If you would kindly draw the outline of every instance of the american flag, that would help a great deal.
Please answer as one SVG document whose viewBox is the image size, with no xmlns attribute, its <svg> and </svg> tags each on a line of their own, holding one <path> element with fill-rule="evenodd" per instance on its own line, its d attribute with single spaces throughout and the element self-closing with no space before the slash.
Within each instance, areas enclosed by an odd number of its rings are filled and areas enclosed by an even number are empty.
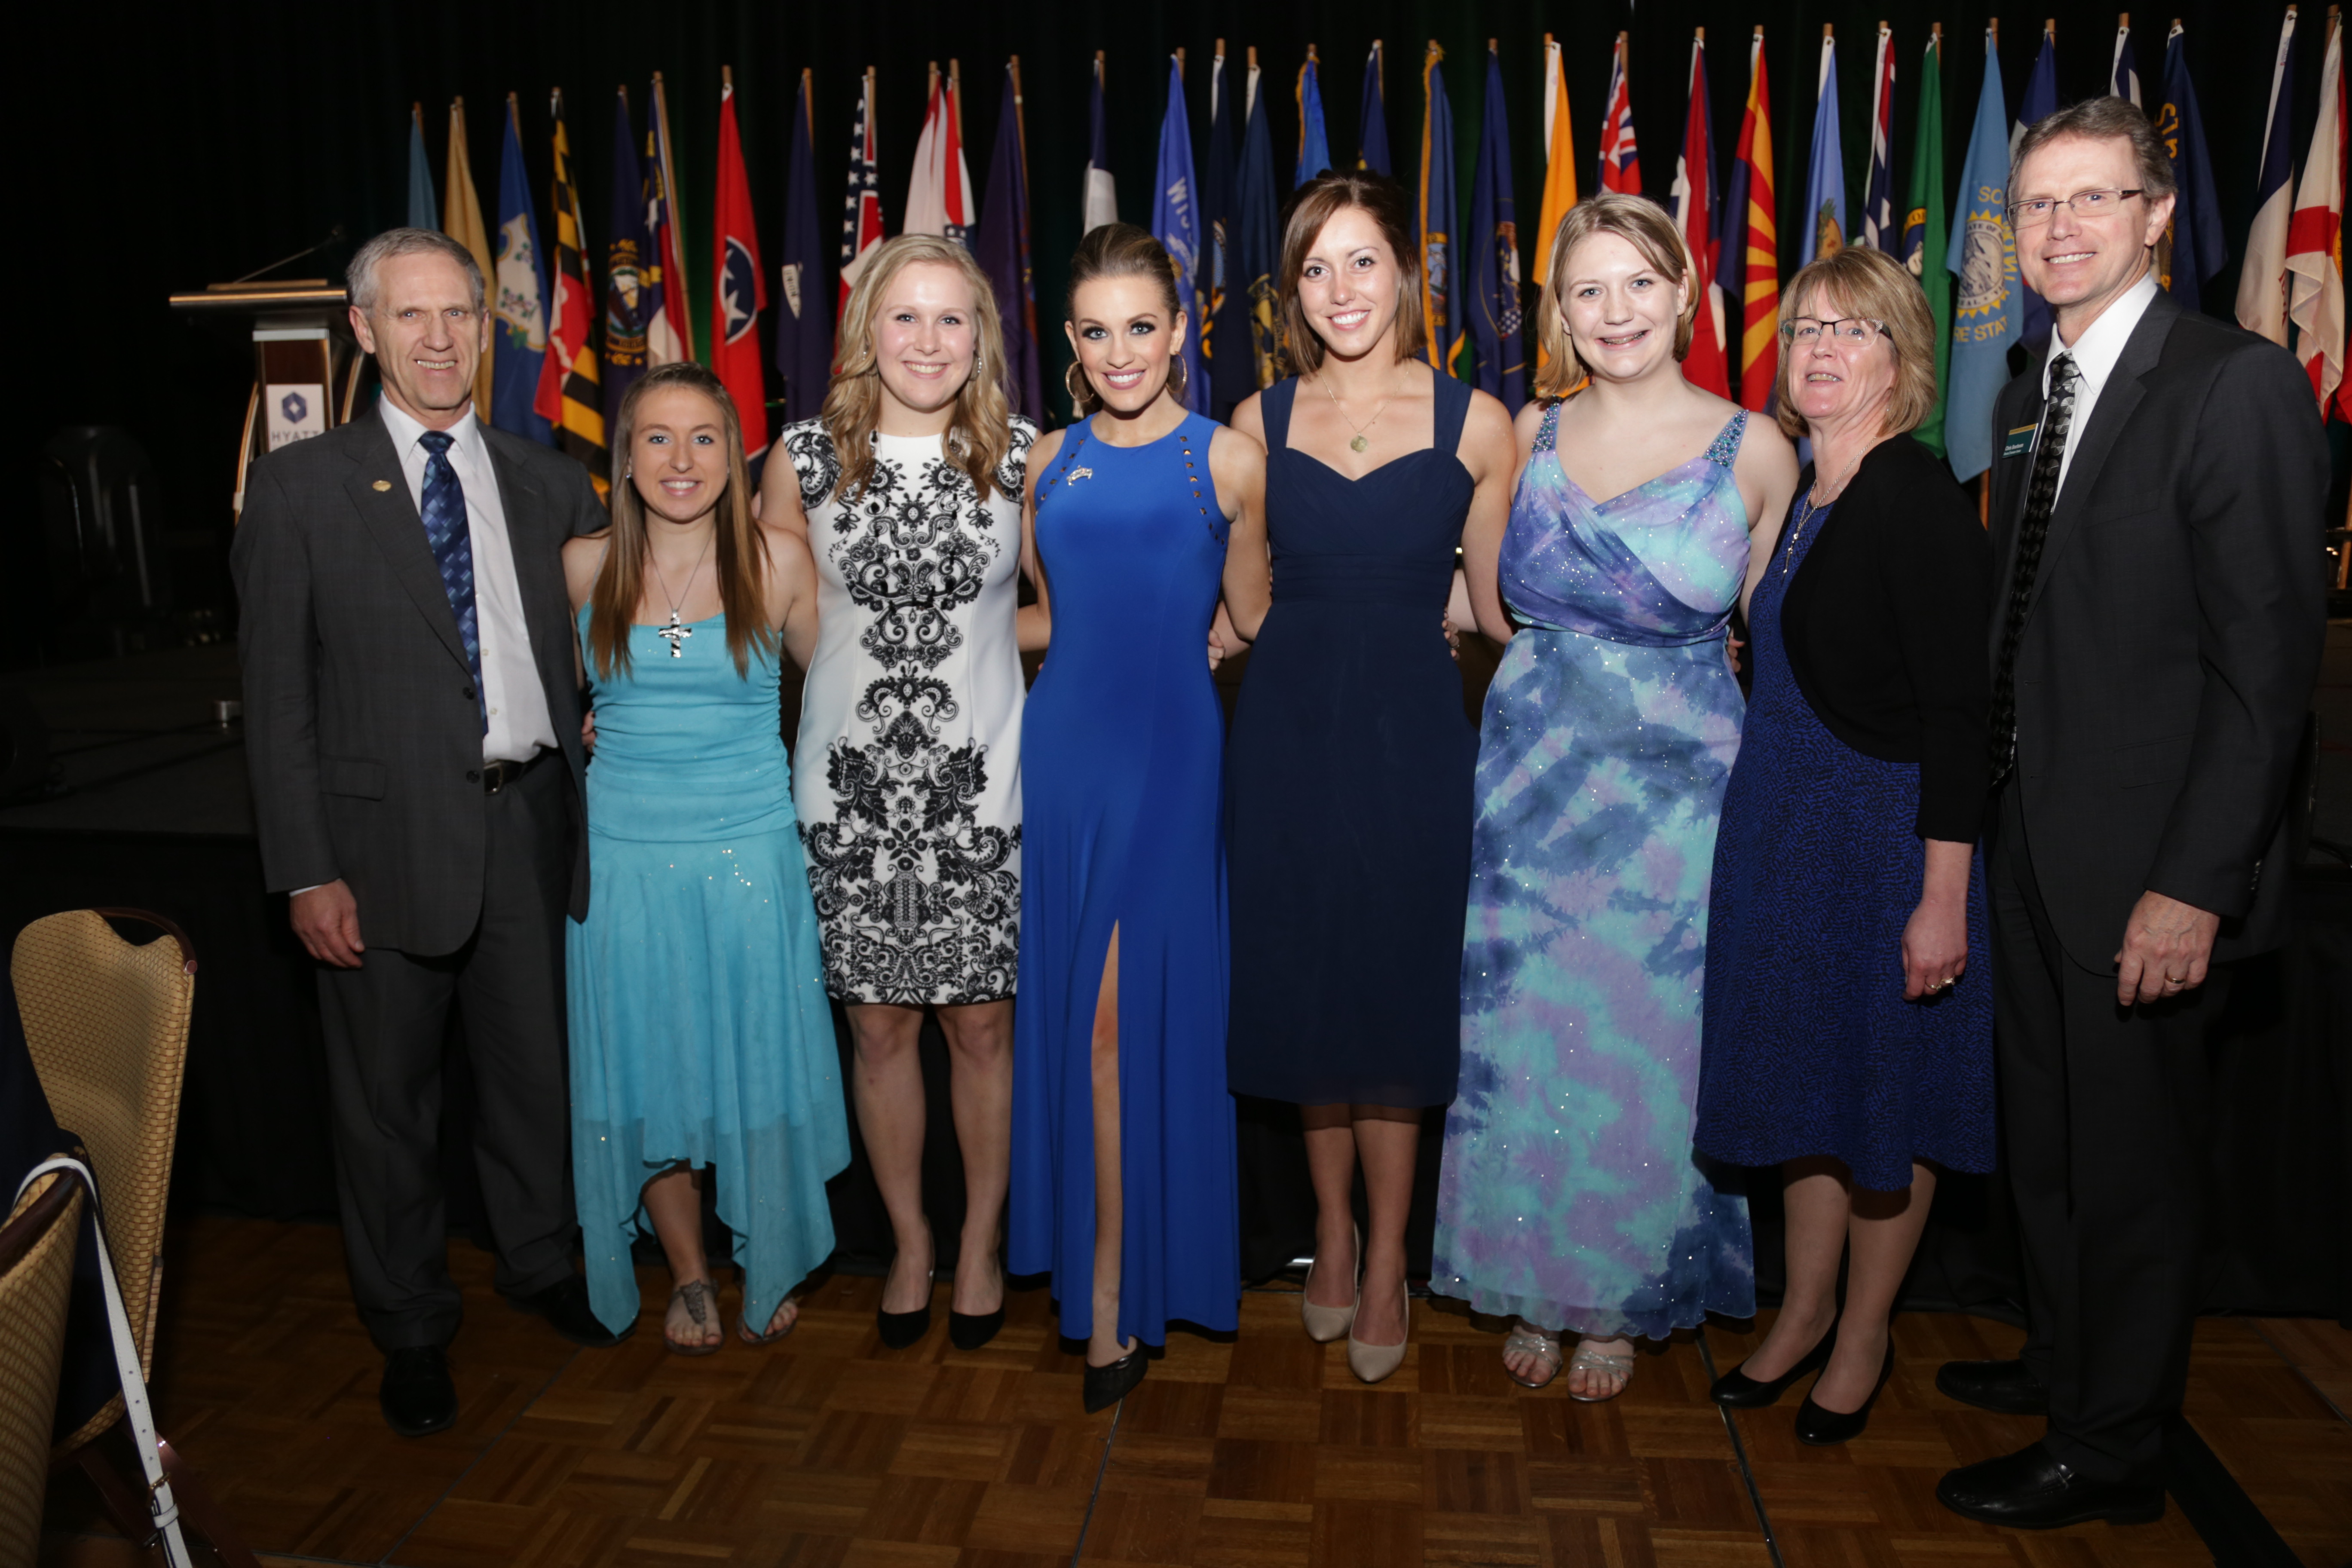
<svg viewBox="0 0 2352 1568">
<path fill-rule="evenodd" d="M 855 116 L 841 256 L 841 268 L 837 311 L 845 310 L 864 258 L 884 238 L 878 191 L 878 164 L 873 114 L 874 70 L 869 67 L 863 77 Z"/>
</svg>

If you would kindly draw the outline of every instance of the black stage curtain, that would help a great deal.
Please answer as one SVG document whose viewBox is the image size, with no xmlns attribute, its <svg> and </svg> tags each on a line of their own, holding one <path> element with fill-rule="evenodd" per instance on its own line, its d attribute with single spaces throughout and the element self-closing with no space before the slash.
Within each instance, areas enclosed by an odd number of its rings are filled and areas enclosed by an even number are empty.
<svg viewBox="0 0 2352 1568">
<path fill-rule="evenodd" d="M 168 914 L 191 933 L 201 961 L 173 1190 L 173 1200 L 278 1219 L 331 1219 L 336 1210 L 315 997 L 309 963 L 286 930 L 284 898 L 264 895 L 253 843 L 234 838 L 0 831 L 0 933 L 55 910 L 96 905 L 143 907 Z M 2308 868 L 2298 874 L 2298 923 L 2290 947 L 2248 963 L 2231 995 L 2231 1026 L 2215 1054 L 2215 1208 L 2206 1306 L 2216 1311 L 2352 1318 L 2352 873 Z M 1915 1309 L 1966 1310 L 2016 1320 L 2022 1293 L 2008 1197 L 1999 1174 L 1947 1177 L 1903 1299 Z M 1314 1207 L 1295 1108 L 1245 1098 L 1239 1106 L 1241 1241 L 1244 1277 L 1265 1279 L 1311 1249 Z M 949 1116 L 946 1047 L 934 1025 L 925 1029 L 921 1056 L 930 1107 L 922 1176 L 943 1273 L 953 1267 L 963 1204 L 960 1163 Z M 840 1268 L 877 1269 L 891 1254 L 890 1232 L 852 1118 L 854 1163 L 830 1184 Z M 467 1144 L 471 1098 L 461 1038 L 452 1037 L 445 1163 L 452 1227 L 466 1229 L 480 1214 Z M 1766 1171 L 1747 1174 L 1756 1226 L 1759 1293 L 1775 1300 L 1781 1279 L 1778 1181 Z M 1443 1111 L 1428 1114 L 1407 1247 L 1416 1275 L 1429 1268 Z M 838 1030 L 845 1082 L 850 1065 L 846 1027 Z"/>
<path fill-rule="evenodd" d="M 1751 27 L 1765 24 L 1780 235 L 1801 230 L 1822 26 L 1835 25 L 1849 212 L 1864 195 L 1875 24 L 1891 19 L 1897 61 L 1894 168 L 1903 201 L 1928 24 L 1942 23 L 1945 169 L 1955 190 L 1981 82 L 1987 5 L 1828 3 L 1547 5 L 1533 0 L 1385 0 L 1029 6 L 714 4 L 650 9 L 631 0 L 365 3 L 293 11 L 237 0 L 210 6 L 46 7 L 33 19 L 30 120 L 63 177 L 45 181 L 40 231 L 72 237 L 36 286 L 46 305 L 26 313 L 41 414 L 14 425 L 23 476 L 54 425 L 122 425 L 156 458 L 169 527 L 225 537 L 251 351 L 235 326 L 173 320 L 166 293 L 242 276 L 341 226 L 349 237 L 283 275 L 336 277 L 356 239 L 404 220 L 409 105 L 421 101 L 436 192 L 442 191 L 448 103 L 466 98 L 474 180 L 487 205 L 497 201 L 505 95 L 514 92 L 544 241 L 551 174 L 549 89 L 563 87 L 593 271 L 602 279 L 614 86 L 626 84 L 641 127 L 653 71 L 669 83 L 695 300 L 705 312 L 719 66 L 730 64 L 764 258 L 780 261 L 789 119 L 801 69 L 814 70 L 817 209 L 827 237 L 843 192 L 853 93 L 863 68 L 875 66 L 885 213 L 894 228 L 902 210 L 929 60 L 962 62 L 967 161 L 984 182 L 1006 57 L 1022 57 L 1038 300 L 1049 389 L 1067 354 L 1055 325 L 1076 228 L 1092 52 L 1107 51 L 1110 147 L 1123 216 L 1148 223 L 1170 51 L 1183 47 L 1195 159 L 1205 153 L 1211 49 L 1223 37 L 1237 92 L 1244 46 L 1258 47 L 1277 163 L 1286 176 L 1297 150 L 1296 71 L 1315 43 L 1333 154 L 1349 162 L 1359 142 L 1360 74 L 1372 39 L 1385 39 L 1389 139 L 1405 178 L 1419 167 L 1422 46 L 1433 37 L 1444 47 L 1462 196 L 1469 195 L 1486 92 L 1486 42 L 1498 40 L 1524 271 L 1530 275 L 1543 169 L 1540 42 L 1547 28 L 1562 38 L 1581 179 L 1590 186 L 1614 34 L 1631 30 L 1631 92 L 1648 194 L 1666 197 L 1684 135 L 1692 28 L 1706 26 L 1716 157 L 1728 158 L 1741 121 Z M 2204 296 L 2226 316 L 2252 207 L 2281 4 L 2245 7 L 2190 0 L 2179 9 L 2232 257 Z M 2012 115 L 2040 46 L 2040 19 L 2054 13 L 2062 100 L 2105 90 L 2116 9 L 2061 0 L 2004 21 L 1998 52 Z M 2298 159 L 2315 117 L 2324 18 L 2305 6 L 2294 99 Z M 2168 14 L 2146 14 L 2132 37 L 2147 101 L 2159 93 Z M 183 596 L 227 607 L 225 570 Z M 11 510 L 0 528 L 21 533 L 31 519 Z"/>
</svg>

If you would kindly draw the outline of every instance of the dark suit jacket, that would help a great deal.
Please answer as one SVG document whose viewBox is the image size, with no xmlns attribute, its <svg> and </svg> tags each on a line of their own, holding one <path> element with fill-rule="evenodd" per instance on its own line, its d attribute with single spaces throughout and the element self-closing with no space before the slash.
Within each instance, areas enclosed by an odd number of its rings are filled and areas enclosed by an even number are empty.
<svg viewBox="0 0 2352 1568">
<path fill-rule="evenodd" d="M 482 897 L 486 823 L 479 710 L 454 616 L 388 430 L 376 414 L 280 449 L 253 466 L 231 559 L 240 600 L 246 737 L 267 887 L 278 892 L 342 879 L 354 892 L 363 942 L 425 955 L 454 952 L 476 928 Z M 579 689 L 561 548 L 567 538 L 606 523 L 583 467 L 549 448 L 486 428 L 535 662 L 577 800 L 583 767 Z M 583 917 L 588 895 L 585 835 L 575 831 L 570 907 Z"/>
<path fill-rule="evenodd" d="M 2077 441 L 2046 540 L 2017 660 L 2018 773 L 2031 864 L 2062 943 L 2076 963 L 2108 973 L 2136 900 L 2149 889 L 2223 917 L 2217 960 L 2276 947 L 2287 934 L 2284 797 L 2325 637 L 2324 513 L 2330 462 L 2313 391 L 2295 360 L 2268 341 L 2181 307 L 2160 292 L 2139 321 Z M 1997 662 L 2032 453 L 2000 457 L 2005 433 L 2037 422 L 2042 407 L 2040 358 L 1997 399 L 1990 519 L 2000 587 L 1990 640 Z"/>
</svg>

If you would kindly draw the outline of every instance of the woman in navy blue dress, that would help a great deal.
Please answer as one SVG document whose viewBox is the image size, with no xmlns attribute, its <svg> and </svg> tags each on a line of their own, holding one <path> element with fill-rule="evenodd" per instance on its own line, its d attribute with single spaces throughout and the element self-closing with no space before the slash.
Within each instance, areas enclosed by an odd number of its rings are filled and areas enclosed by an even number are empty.
<svg viewBox="0 0 2352 1568">
<path fill-rule="evenodd" d="M 1051 647 L 1024 716 L 1024 864 L 1016 1022 L 1010 1255 L 1013 1273 L 1052 1272 L 1064 1334 L 1087 1341 L 1084 1401 L 1090 1413 L 1116 1402 L 1139 1380 L 1171 1319 L 1234 1330 L 1239 1289 L 1235 1122 L 1224 1073 L 1227 985 L 1221 715 L 1204 649 L 1221 595 L 1235 624 L 1255 630 L 1267 602 L 1260 447 L 1184 408 L 1180 363 L 1187 323 L 1167 253 L 1145 230 L 1113 223 L 1088 233 L 1073 260 L 1066 328 L 1077 356 L 1070 388 L 1085 419 L 1040 441 L 1031 458 L 1029 566 L 1040 603 L 1022 612 L 1024 647 Z"/>
<path fill-rule="evenodd" d="M 1465 520 L 1481 512 L 1500 531 L 1515 457 L 1510 419 L 1498 400 L 1433 371 L 1428 362 L 1420 273 L 1402 189 L 1381 176 L 1335 173 L 1302 187 L 1286 223 L 1278 279 L 1289 359 L 1299 373 L 1239 405 L 1234 428 L 1264 441 L 1275 604 L 1252 650 L 1230 736 L 1234 975 L 1229 1072 L 1234 1090 L 1300 1105 L 1318 1206 L 1316 1262 L 1301 1299 L 1306 1331 L 1319 1342 L 1348 1335 L 1349 1366 L 1368 1383 L 1386 1378 L 1402 1362 L 1408 1333 L 1404 1239 L 1423 1109 L 1454 1099 L 1460 1033 L 1460 970 L 1477 741 L 1444 632 Z M 1359 1252 L 1351 1194 L 1360 1163 L 1370 1221 Z"/>
<path fill-rule="evenodd" d="M 1939 459 L 1907 435 L 1935 405 L 1934 327 L 1916 280 L 1879 252 L 1853 247 L 1808 264 L 1783 295 L 1780 421 L 1789 434 L 1810 434 L 1815 458 L 1773 549 L 1751 563 L 1748 605 L 1756 678 L 1739 756 L 1727 785 L 1715 860 L 1695 1142 L 1706 1155 L 1740 1164 L 1780 1166 L 1786 1214 L 1787 1284 L 1780 1313 L 1757 1352 L 1714 1384 L 1714 1399 L 1730 1408 L 1768 1405 L 1812 1367 L 1823 1368 L 1795 1421 L 1801 1441 L 1828 1445 L 1859 1435 L 1894 1363 L 1888 1316 L 1925 1223 L 1939 1168 L 1982 1173 L 1993 1159 L 1992 993 L 1979 839 L 1986 801 L 1992 558 L 1973 507 Z M 1851 1247 L 1843 1314 L 1836 1300 L 1840 1260 Z"/>
</svg>

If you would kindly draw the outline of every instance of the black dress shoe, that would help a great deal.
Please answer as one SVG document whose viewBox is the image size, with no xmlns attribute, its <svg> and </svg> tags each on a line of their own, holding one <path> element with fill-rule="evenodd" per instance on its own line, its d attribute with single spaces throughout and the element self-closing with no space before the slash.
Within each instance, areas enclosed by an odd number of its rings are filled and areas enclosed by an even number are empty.
<svg viewBox="0 0 2352 1568">
<path fill-rule="evenodd" d="M 1866 1427 L 1873 1405 L 1888 1380 L 1895 1363 L 1895 1353 L 1890 1336 L 1881 1371 L 1872 1391 L 1859 1408 L 1848 1414 L 1831 1411 L 1816 1403 L 1809 1391 L 1793 1425 L 1798 1440 L 1810 1446 L 1823 1447 L 1843 1444 L 1861 1435 Z"/>
<path fill-rule="evenodd" d="M 2026 1415 L 2048 1415 L 2050 1393 L 2021 1360 L 1951 1362 L 1941 1365 L 1935 1379 L 1937 1387 L 1951 1398 L 1977 1407 L 1999 1413 Z"/>
<path fill-rule="evenodd" d="M 1004 1321 L 1004 1309 L 1001 1308 L 986 1314 L 966 1314 L 950 1310 L 950 1342 L 954 1350 L 969 1352 L 982 1348 L 993 1339 Z"/>
<path fill-rule="evenodd" d="M 2101 1520 L 2116 1524 L 2138 1524 L 2157 1521 L 2165 1510 L 2165 1492 L 2160 1484 L 2136 1485 L 2094 1481 L 2075 1474 L 2038 1442 L 2019 1452 L 1951 1471 L 1943 1477 L 1937 1487 L 1937 1499 L 1955 1512 L 1994 1525 L 2018 1529 L 2053 1529 Z"/>
<path fill-rule="evenodd" d="M 1827 1363 L 1837 1336 L 1834 1323 L 1821 1341 L 1776 1379 L 1762 1383 L 1745 1374 L 1744 1364 L 1721 1374 L 1711 1386 L 1710 1398 L 1720 1406 L 1738 1410 L 1771 1406 L 1798 1379 Z"/>
<path fill-rule="evenodd" d="M 442 1346 L 403 1347 L 388 1353 L 380 1390 L 380 1407 L 388 1425 L 398 1435 L 414 1438 L 444 1430 L 454 1425 L 457 1400 Z"/>
<path fill-rule="evenodd" d="M 1087 1364 L 1084 1373 L 1082 1395 L 1085 1411 L 1091 1415 L 1116 1405 L 1141 1382 L 1148 1368 L 1148 1352 L 1139 1341 L 1134 1350 L 1102 1368 Z"/>
<path fill-rule="evenodd" d="M 579 1276 L 572 1275 L 538 1291 L 513 1300 L 518 1309 L 544 1317 L 560 1335 L 574 1343 L 592 1348 L 605 1348 L 617 1343 L 624 1335 L 614 1333 L 604 1325 L 592 1310 L 586 1280 Z"/>
<path fill-rule="evenodd" d="M 877 1309 L 876 1316 L 878 1334 L 885 1347 L 894 1351 L 908 1348 L 924 1338 L 930 1325 L 931 1310 L 928 1300 L 923 1307 L 909 1312 L 893 1313 Z"/>
</svg>

